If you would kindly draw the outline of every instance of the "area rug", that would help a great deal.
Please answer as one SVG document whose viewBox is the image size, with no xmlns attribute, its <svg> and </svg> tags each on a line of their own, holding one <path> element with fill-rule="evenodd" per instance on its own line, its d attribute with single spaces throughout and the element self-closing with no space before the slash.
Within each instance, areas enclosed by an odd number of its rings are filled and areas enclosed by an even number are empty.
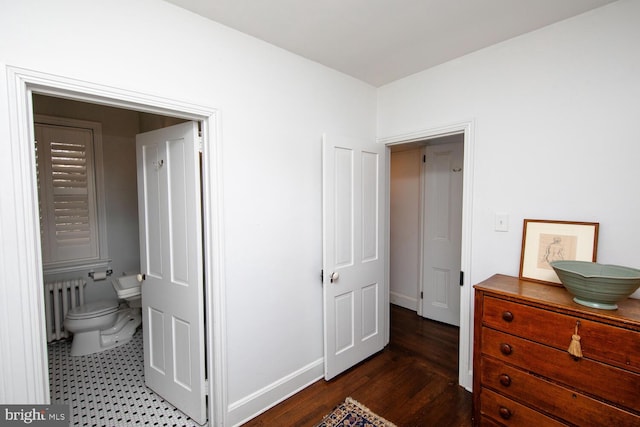
<svg viewBox="0 0 640 427">
<path fill-rule="evenodd" d="M 366 407 L 348 396 L 345 401 L 337 407 L 329 414 L 323 418 L 322 422 L 315 427 L 396 427 L 394 424 L 375 414 Z"/>
</svg>

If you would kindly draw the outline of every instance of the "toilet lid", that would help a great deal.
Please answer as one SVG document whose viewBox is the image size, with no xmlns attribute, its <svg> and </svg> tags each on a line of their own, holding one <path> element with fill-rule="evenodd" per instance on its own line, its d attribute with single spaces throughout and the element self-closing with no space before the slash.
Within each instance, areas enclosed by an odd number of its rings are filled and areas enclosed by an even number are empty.
<svg viewBox="0 0 640 427">
<path fill-rule="evenodd" d="M 78 306 L 69 310 L 67 317 L 73 319 L 78 319 L 102 316 L 103 315 L 112 314 L 118 310 L 118 301 L 105 301 L 100 301 L 88 303 Z"/>
</svg>

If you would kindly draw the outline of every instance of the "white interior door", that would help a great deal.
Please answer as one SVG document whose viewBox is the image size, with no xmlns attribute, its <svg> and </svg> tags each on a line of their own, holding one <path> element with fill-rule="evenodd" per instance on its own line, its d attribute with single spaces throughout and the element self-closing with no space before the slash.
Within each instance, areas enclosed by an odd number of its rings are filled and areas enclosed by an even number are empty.
<svg viewBox="0 0 640 427">
<path fill-rule="evenodd" d="M 199 424 L 206 423 L 205 361 L 204 356 L 203 266 L 201 220 L 199 149 L 197 122 L 189 122 L 137 135 L 137 156 L 141 255 L 141 268 L 146 277 L 142 286 L 142 295 L 145 384 Z"/>
<path fill-rule="evenodd" d="M 422 316 L 435 320 L 458 326 L 460 322 L 460 281 L 463 169 L 463 142 L 426 146 L 425 151 L 424 194 L 422 288 L 423 293 L 422 306 Z"/>
<path fill-rule="evenodd" d="M 384 219 L 385 145 L 369 142 L 324 136 L 323 144 L 323 279 L 325 379 L 330 379 L 383 348 L 385 344 L 385 327 L 386 319 L 384 307 L 388 300 L 384 260 Z"/>
</svg>

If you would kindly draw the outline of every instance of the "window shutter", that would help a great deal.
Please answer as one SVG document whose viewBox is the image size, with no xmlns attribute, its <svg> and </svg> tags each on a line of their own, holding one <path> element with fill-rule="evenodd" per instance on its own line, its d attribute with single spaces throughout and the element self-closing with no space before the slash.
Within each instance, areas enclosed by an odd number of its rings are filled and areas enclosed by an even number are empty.
<svg viewBox="0 0 640 427">
<path fill-rule="evenodd" d="M 55 233 L 57 244 L 61 246 L 76 245 L 86 245 L 90 242 L 91 236 L 90 207 L 89 201 L 87 153 L 90 147 L 86 144 L 78 142 L 68 143 L 51 141 L 50 145 L 51 155 L 51 164 Z"/>
<path fill-rule="evenodd" d="M 99 258 L 99 249 L 94 174 L 93 133 L 91 129 L 87 129 L 41 124 L 36 124 L 37 151 L 42 232 L 43 260 L 45 264 L 75 261 L 91 260 Z"/>
</svg>

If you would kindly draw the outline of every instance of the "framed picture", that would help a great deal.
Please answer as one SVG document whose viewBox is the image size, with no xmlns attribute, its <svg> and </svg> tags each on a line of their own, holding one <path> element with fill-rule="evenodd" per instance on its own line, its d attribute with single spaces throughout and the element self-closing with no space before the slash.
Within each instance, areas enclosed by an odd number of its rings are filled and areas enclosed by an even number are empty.
<svg viewBox="0 0 640 427">
<path fill-rule="evenodd" d="M 543 220 L 524 219 L 521 256 L 519 278 L 544 283 L 561 286 L 561 282 L 549 262 L 558 260 L 574 260 L 596 262 L 599 223 Z"/>
</svg>

